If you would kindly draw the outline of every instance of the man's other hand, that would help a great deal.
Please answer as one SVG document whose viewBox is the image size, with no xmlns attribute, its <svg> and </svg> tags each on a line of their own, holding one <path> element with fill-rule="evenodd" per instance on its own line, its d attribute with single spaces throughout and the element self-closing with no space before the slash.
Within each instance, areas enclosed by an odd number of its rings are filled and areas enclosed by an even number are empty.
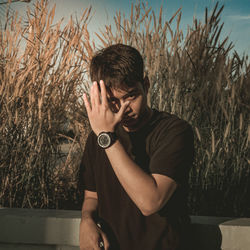
<svg viewBox="0 0 250 250">
<path fill-rule="evenodd" d="M 109 243 L 107 237 L 100 227 L 99 228 L 93 220 L 94 219 L 88 218 L 86 218 L 81 221 L 80 228 L 80 250 L 98 250 L 103 249 L 108 250 L 109 248 Z"/>
</svg>

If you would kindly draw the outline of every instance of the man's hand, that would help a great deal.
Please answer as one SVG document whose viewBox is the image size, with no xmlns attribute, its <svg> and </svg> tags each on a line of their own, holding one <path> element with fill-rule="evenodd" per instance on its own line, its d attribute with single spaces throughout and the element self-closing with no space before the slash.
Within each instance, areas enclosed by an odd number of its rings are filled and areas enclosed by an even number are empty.
<svg viewBox="0 0 250 250">
<path fill-rule="evenodd" d="M 103 249 L 108 250 L 109 248 L 109 243 L 107 237 L 100 227 L 98 227 L 92 219 L 88 218 L 81 220 L 80 229 L 80 250 L 98 250 Z"/>
<path fill-rule="evenodd" d="M 130 102 L 126 102 L 122 103 L 120 108 L 118 112 L 116 113 L 112 112 L 109 106 L 106 89 L 104 82 L 101 79 L 100 83 L 101 93 L 100 93 L 97 82 L 94 82 L 92 88 L 91 86 L 90 96 L 91 106 L 86 95 L 85 93 L 84 96 L 84 102 L 92 129 L 97 136 L 100 132 L 106 131 L 104 132 L 112 132 L 115 130 L 115 126 L 120 122 L 124 113 L 126 109 Z"/>
</svg>

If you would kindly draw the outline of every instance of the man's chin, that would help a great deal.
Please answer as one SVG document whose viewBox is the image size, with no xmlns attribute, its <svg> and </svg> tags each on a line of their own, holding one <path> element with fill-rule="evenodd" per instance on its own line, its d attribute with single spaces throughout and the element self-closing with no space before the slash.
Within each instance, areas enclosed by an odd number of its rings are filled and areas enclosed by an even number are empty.
<svg viewBox="0 0 250 250">
<path fill-rule="evenodd" d="M 133 121 L 123 121 L 121 122 L 122 126 L 128 127 L 132 127 L 136 125 L 137 123 Z"/>
<path fill-rule="evenodd" d="M 135 130 L 136 130 L 137 126 L 138 126 L 138 122 L 137 119 L 128 119 L 130 120 L 125 120 L 121 121 L 121 125 L 126 128 L 126 129 L 130 131 Z"/>
</svg>

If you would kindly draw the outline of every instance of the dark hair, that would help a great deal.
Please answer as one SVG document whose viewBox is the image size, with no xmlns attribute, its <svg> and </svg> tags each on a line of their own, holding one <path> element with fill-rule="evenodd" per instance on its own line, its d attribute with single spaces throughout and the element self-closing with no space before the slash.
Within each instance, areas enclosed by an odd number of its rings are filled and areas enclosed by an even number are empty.
<svg viewBox="0 0 250 250">
<path fill-rule="evenodd" d="M 98 81 L 103 80 L 106 86 L 110 88 L 118 89 L 122 89 L 126 90 L 134 86 L 139 82 L 143 83 L 143 60 L 141 54 L 134 48 L 130 46 L 122 44 L 115 44 L 101 50 L 92 58 L 90 65 L 90 73 L 91 81 Z"/>
</svg>

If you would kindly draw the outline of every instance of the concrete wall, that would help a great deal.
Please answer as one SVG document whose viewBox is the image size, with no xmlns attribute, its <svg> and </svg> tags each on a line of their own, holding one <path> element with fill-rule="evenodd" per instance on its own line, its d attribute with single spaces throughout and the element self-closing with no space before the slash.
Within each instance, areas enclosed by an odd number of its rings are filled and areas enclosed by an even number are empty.
<svg viewBox="0 0 250 250">
<path fill-rule="evenodd" d="M 78 237 L 80 218 L 80 211 L 51 210 L 31 209 L 20 209 L 0 208 L 0 250 L 55 250 L 74 250 L 78 249 L 79 241 Z M 192 216 L 192 231 L 191 229 L 192 241 L 196 243 L 192 249 L 203 250 L 250 250 L 250 218 L 224 218 L 197 216 Z"/>
</svg>

